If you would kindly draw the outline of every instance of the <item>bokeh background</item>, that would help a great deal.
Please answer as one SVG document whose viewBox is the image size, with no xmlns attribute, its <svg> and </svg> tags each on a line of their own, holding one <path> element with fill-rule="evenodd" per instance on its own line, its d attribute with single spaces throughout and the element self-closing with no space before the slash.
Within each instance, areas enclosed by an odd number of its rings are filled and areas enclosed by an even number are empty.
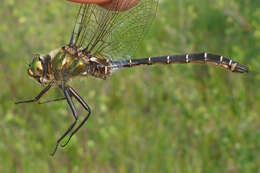
<svg viewBox="0 0 260 173">
<path fill-rule="evenodd" d="M 251 72 L 247 74 L 235 74 L 213 66 L 197 65 L 176 65 L 132 68 L 123 70 L 115 74 L 105 81 L 91 78 L 72 80 L 71 85 L 75 87 L 92 108 L 92 115 L 85 126 L 73 137 L 69 145 L 64 149 L 59 149 L 54 158 L 49 155 L 53 150 L 56 141 L 74 119 L 66 102 L 60 102 L 42 105 L 37 104 L 15 105 L 14 102 L 21 99 L 34 97 L 43 88 L 27 76 L 26 71 L 27 65 L 30 61 L 33 53 L 46 53 L 68 43 L 78 5 L 59 0 L 27 0 L 21 1 L 5 0 L 0 3 L 0 125 L 0 172 L 32 173 L 37 172 L 89 172 L 93 173 L 102 172 L 190 172 L 194 173 L 205 172 L 260 172 L 260 35 L 260 0 L 160 0 L 158 14 L 150 30 L 136 52 L 136 57 L 179 54 L 205 51 L 230 57 L 250 67 Z M 58 89 L 53 89 L 47 94 L 46 99 L 62 96 Z M 81 121 L 86 112 L 76 104 Z"/>
</svg>

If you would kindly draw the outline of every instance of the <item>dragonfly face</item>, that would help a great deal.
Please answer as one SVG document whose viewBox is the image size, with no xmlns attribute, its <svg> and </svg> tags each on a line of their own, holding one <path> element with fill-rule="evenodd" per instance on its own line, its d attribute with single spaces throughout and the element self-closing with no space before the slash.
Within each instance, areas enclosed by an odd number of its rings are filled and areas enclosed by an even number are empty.
<svg viewBox="0 0 260 173">
<path fill-rule="evenodd" d="M 28 75 L 33 78 L 38 82 L 41 84 L 45 85 L 49 83 L 50 83 L 50 81 L 47 77 L 46 79 L 48 68 L 48 62 L 47 64 L 46 60 L 48 56 L 44 56 L 37 54 L 33 57 L 33 59 L 31 63 L 30 63 L 28 68 L 27 71 Z"/>
<path fill-rule="evenodd" d="M 29 68 L 27 70 L 28 75 L 33 78 L 40 83 L 41 83 L 40 80 L 41 82 L 41 77 L 43 74 L 43 69 L 42 62 L 40 60 L 40 55 L 38 54 L 34 56 L 32 61 L 29 65 Z"/>
</svg>

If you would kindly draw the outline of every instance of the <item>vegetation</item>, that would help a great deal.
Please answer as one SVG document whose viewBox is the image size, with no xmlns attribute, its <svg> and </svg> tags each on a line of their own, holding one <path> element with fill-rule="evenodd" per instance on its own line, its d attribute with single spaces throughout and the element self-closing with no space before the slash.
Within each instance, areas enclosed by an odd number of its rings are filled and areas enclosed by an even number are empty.
<svg viewBox="0 0 260 173">
<path fill-rule="evenodd" d="M 115 74 L 105 81 L 91 78 L 81 79 L 72 81 L 71 85 L 75 87 L 92 108 L 92 115 L 88 122 L 72 139 L 69 145 L 64 149 L 59 149 L 54 158 L 49 155 L 54 150 L 55 142 L 70 124 L 73 118 L 66 102 L 59 102 L 41 105 L 37 104 L 13 105 L 16 100 L 34 97 L 42 88 L 27 76 L 26 69 L 33 53 L 46 53 L 68 43 L 78 5 L 63 1 L 37 0 L 27 0 L 21 1 L 3 0 L 0 7 L 0 84 L 1 88 L 0 97 L 0 172 L 19 172 L 23 173 L 46 172 L 122 172 L 189 172 L 196 173 L 203 172 L 207 173 L 222 172 L 260 172 L 260 94 L 260 1 L 256 0 L 162 0 L 159 5 L 158 14 L 149 32 L 136 53 L 136 57 L 142 57 L 192 52 L 208 52 L 224 55 L 249 66 L 251 71 L 249 74 L 235 74 L 213 66 L 197 65 L 174 65 L 136 68 L 123 70 Z M 44 100 L 61 96 L 61 92 L 57 89 L 52 89 Z M 81 107 L 77 105 L 81 120 L 86 113 Z"/>
</svg>

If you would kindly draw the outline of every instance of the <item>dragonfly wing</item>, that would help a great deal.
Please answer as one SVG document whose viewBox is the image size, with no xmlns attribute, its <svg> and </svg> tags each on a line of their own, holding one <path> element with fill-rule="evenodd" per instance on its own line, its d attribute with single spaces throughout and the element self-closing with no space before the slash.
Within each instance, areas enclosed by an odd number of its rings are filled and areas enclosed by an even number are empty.
<svg viewBox="0 0 260 173">
<path fill-rule="evenodd" d="M 72 35 L 71 39 L 70 44 L 85 48 L 85 50 L 95 56 L 101 57 L 105 57 L 113 60 L 124 59 L 132 56 L 138 44 L 143 37 L 147 30 L 151 24 L 154 17 L 156 13 L 157 8 L 158 0 L 140 0 L 138 4 L 134 7 L 130 9 L 123 11 L 118 11 L 110 9 L 106 9 L 101 7 L 97 5 L 89 4 L 82 4 L 79 9 L 75 26 Z M 131 3 L 132 0 L 122 2 L 125 3 Z"/>
<path fill-rule="evenodd" d="M 85 32 L 87 28 L 86 26 L 88 23 L 86 22 L 90 21 L 90 18 L 87 17 L 87 14 L 91 12 L 87 11 L 90 10 L 91 5 L 87 5 L 81 4 L 78 11 L 75 24 L 73 29 L 69 45 L 76 45 L 80 47 L 81 47 L 79 42 L 80 38 L 82 38 L 84 36 L 84 32 Z"/>
</svg>

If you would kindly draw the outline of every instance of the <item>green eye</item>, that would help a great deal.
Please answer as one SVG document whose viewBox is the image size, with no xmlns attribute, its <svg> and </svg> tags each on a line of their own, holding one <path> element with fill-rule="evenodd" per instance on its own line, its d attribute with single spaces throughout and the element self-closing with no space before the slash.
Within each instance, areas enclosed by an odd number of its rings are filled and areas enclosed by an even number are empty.
<svg viewBox="0 0 260 173">
<path fill-rule="evenodd" d="M 31 76 L 42 76 L 40 75 L 44 72 L 43 71 L 42 65 L 40 60 L 40 56 L 36 55 L 33 59 L 30 65 L 29 64 L 28 74 Z"/>
</svg>

